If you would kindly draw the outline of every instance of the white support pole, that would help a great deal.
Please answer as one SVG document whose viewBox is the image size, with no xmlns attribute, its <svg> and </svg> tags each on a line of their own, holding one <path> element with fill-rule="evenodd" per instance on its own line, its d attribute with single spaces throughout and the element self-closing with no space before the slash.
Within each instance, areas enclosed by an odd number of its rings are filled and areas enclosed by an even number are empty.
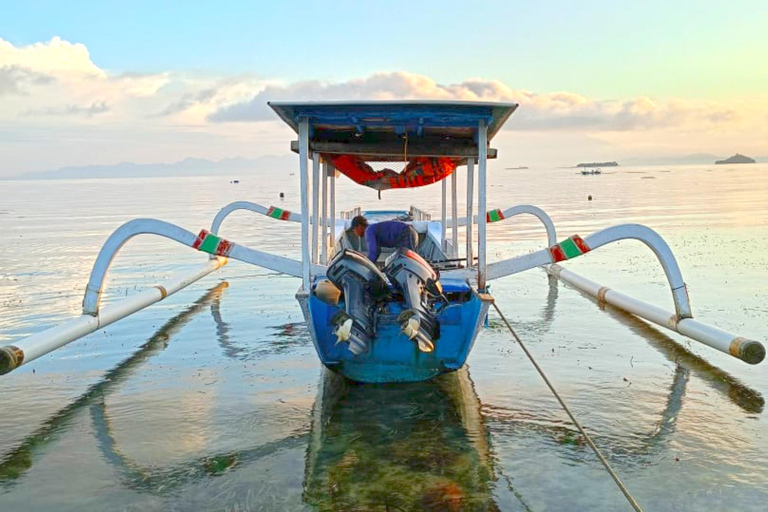
<svg viewBox="0 0 768 512">
<path fill-rule="evenodd" d="M 152 287 L 115 303 L 104 306 L 95 315 L 85 314 L 52 328 L 33 335 L 10 346 L 0 347 L 0 375 L 11 371 L 69 343 L 115 322 L 164 299 L 218 269 L 227 262 L 226 258 L 218 257 L 207 261 L 191 272 L 160 285 Z"/>
<path fill-rule="evenodd" d="M 487 140 L 487 127 L 485 121 L 481 120 L 478 125 L 478 289 L 482 291 L 486 290 L 486 226 L 487 220 L 486 215 L 487 207 L 486 196 Z"/>
<path fill-rule="evenodd" d="M 313 152 L 312 157 L 313 166 L 312 193 L 313 198 L 312 203 L 313 210 L 312 219 L 312 263 L 318 263 L 319 257 L 319 247 L 318 243 L 319 231 L 319 226 L 320 206 L 319 202 L 320 184 L 320 156 L 317 152 Z"/>
<path fill-rule="evenodd" d="M 459 253 L 458 246 L 458 215 L 457 192 L 457 174 L 455 170 L 451 175 L 451 196 L 452 205 L 451 209 L 452 221 L 452 252 L 453 250 L 452 258 L 457 258 Z"/>
<path fill-rule="evenodd" d="M 328 167 L 331 181 L 330 184 L 330 226 L 331 238 L 333 244 L 336 240 L 336 196 L 335 192 L 336 188 L 336 172 L 334 167 L 329 164 Z"/>
<path fill-rule="evenodd" d="M 467 161 L 467 191 L 466 212 L 466 216 L 468 220 L 466 224 L 466 253 L 467 261 L 466 263 L 467 269 L 473 265 L 473 258 L 474 254 L 473 247 L 472 219 L 474 214 L 473 210 L 474 166 L 474 159 L 470 157 Z"/>
<path fill-rule="evenodd" d="M 442 182 L 441 225 L 441 238 L 442 250 L 445 252 L 447 249 L 447 241 L 446 237 L 447 231 L 447 183 L 444 178 Z"/>
<path fill-rule="evenodd" d="M 301 211 L 301 246 L 302 280 L 303 290 L 308 293 L 310 288 L 310 260 L 309 237 L 309 178 L 308 174 L 309 140 L 309 122 L 307 118 L 301 118 L 299 122 L 299 161 L 300 183 Z"/>
<path fill-rule="evenodd" d="M 327 162 L 323 160 L 322 167 L 322 231 L 321 238 L 322 242 L 321 251 L 321 264 L 327 264 L 328 232 L 328 176 L 329 166 Z"/>
</svg>

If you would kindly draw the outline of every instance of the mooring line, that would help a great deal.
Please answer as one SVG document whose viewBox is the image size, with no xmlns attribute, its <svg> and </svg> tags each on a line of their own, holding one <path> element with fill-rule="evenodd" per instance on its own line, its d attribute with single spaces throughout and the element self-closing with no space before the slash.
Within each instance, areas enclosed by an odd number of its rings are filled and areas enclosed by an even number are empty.
<svg viewBox="0 0 768 512">
<path fill-rule="evenodd" d="M 616 473 L 578 421 L 535 360 L 497 305 L 494 300 L 493 305 L 496 310 L 514 338 L 520 346 L 533 365 L 562 407 L 568 415 L 573 423 L 584 437 L 587 443 L 594 452 L 636 512 L 643 512 L 641 507 L 634 498 Z"/>
</svg>

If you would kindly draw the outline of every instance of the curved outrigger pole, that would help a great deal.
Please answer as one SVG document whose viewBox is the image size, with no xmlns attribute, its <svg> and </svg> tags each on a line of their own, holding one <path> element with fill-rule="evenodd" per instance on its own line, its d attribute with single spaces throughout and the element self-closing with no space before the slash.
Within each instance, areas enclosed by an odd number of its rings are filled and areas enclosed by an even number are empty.
<svg viewBox="0 0 768 512">
<path fill-rule="evenodd" d="M 499 210 L 489 211 L 486 216 L 489 222 L 496 222 L 524 213 L 535 215 L 546 228 L 549 247 L 540 251 L 490 264 L 488 268 L 488 279 L 493 280 L 542 266 L 551 275 L 598 299 L 653 323 L 679 333 L 751 364 L 759 364 L 765 357 L 765 347 L 759 342 L 735 335 L 709 325 L 693 320 L 687 289 L 675 257 L 668 245 L 659 234 L 646 226 L 635 224 L 620 225 L 607 228 L 582 238 L 576 235 L 556 244 L 556 232 L 552 220 L 543 210 L 531 205 L 519 205 L 503 211 Z M 623 239 L 634 239 L 643 243 L 653 251 L 662 266 L 670 286 L 676 313 L 668 312 L 660 308 L 596 283 L 560 266 L 559 262 L 579 256 L 603 246 Z M 458 220 L 458 225 L 467 225 L 467 217 Z M 477 217 L 473 217 L 473 222 L 477 222 Z"/>
<path fill-rule="evenodd" d="M 239 245 L 222 238 L 204 229 L 197 235 L 176 225 L 156 219 L 135 219 L 122 225 L 107 239 L 96 260 L 84 295 L 82 315 L 62 324 L 31 336 L 13 345 L 0 347 L 0 375 L 8 372 L 39 357 L 160 301 L 204 277 L 226 264 L 228 257 L 296 277 L 302 277 L 302 262 Z M 139 235 L 155 235 L 169 239 L 210 255 L 210 259 L 195 270 L 161 285 L 157 285 L 116 303 L 101 307 L 100 303 L 106 275 L 112 262 L 122 247 L 131 239 Z M 325 266 L 312 264 L 313 272 L 325 272 Z M 236 209 L 230 205 L 222 211 Z"/>
</svg>

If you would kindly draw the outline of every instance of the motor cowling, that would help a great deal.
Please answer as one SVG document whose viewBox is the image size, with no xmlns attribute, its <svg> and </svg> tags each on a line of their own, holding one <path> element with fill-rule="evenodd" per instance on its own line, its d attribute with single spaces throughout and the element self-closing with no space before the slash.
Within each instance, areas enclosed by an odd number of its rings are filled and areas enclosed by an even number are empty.
<svg viewBox="0 0 768 512">
<path fill-rule="evenodd" d="M 345 310 L 334 316 L 331 321 L 335 326 L 334 331 L 339 341 L 347 341 L 350 349 L 355 355 L 364 353 L 368 350 L 375 333 L 375 311 L 377 304 L 388 297 L 388 288 L 385 275 L 364 254 L 347 249 L 337 255 L 331 262 L 328 268 L 326 276 L 334 285 L 343 291 L 345 306 Z"/>
<path fill-rule="evenodd" d="M 387 258 L 384 269 L 391 281 L 402 293 L 405 305 L 405 309 L 398 318 L 403 333 L 418 344 L 420 350 L 424 352 L 432 352 L 434 348 L 434 342 L 439 336 L 439 324 L 431 312 L 429 301 L 430 296 L 442 296 L 442 290 L 437 272 L 421 256 L 409 249 L 401 248 Z"/>
</svg>

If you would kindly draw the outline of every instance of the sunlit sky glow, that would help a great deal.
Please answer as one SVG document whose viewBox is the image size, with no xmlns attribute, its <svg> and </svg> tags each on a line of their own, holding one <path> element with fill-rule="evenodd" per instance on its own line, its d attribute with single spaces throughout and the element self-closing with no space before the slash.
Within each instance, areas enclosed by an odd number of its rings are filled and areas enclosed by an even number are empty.
<svg viewBox="0 0 768 512">
<path fill-rule="evenodd" d="M 768 155 L 768 36 L 768 3 L 761 1 L 707 2 L 663 2 L 653 0 L 625 6 L 622 2 L 544 2 L 533 4 L 487 1 L 476 7 L 466 2 L 242 2 L 159 5 L 155 2 L 23 2 L 0 2 L 0 177 L 73 165 L 176 161 L 190 156 L 215 159 L 286 153 L 290 134 L 264 107 L 267 100 L 306 99 L 451 99 L 519 102 L 521 107 L 494 143 L 510 164 L 570 165 L 585 160 L 678 156 L 694 153 Z"/>
</svg>

